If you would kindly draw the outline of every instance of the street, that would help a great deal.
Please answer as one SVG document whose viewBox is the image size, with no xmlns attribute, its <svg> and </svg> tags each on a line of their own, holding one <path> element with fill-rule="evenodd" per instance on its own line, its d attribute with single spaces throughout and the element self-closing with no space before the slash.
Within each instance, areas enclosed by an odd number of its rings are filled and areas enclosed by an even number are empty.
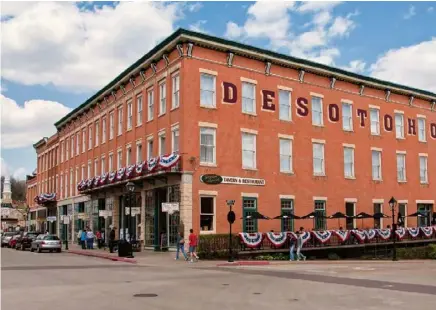
<svg viewBox="0 0 436 310">
<path fill-rule="evenodd" d="M 167 253 L 164 259 L 145 259 L 137 264 L 132 264 L 62 253 L 34 253 L 1 249 L 2 275 L 2 309 L 31 309 L 35 310 L 60 309 L 66 310 L 89 309 L 95 310 L 104 309 L 208 309 L 212 310 L 231 309 L 289 309 L 295 307 L 306 310 L 333 309 L 383 309 L 408 310 L 413 307 L 422 310 L 433 309 L 436 302 L 436 261 L 416 262 L 399 262 L 394 265 L 390 262 L 309 262 L 291 263 L 287 262 L 266 266 L 217 267 L 215 262 L 202 262 L 191 264 L 170 260 L 172 254 Z"/>
</svg>

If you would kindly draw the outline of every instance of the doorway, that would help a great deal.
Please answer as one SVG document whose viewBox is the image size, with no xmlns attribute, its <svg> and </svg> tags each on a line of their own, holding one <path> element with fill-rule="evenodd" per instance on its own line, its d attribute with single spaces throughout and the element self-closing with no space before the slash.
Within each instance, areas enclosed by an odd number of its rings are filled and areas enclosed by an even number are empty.
<svg viewBox="0 0 436 310">
<path fill-rule="evenodd" d="M 159 237 L 155 241 L 155 248 L 162 250 L 168 249 L 168 214 L 163 212 L 162 211 L 162 203 L 167 202 L 167 188 L 159 188 L 155 190 L 156 198 L 156 203 L 157 225 L 155 225 L 155 235 Z"/>
<path fill-rule="evenodd" d="M 346 218 L 346 228 L 347 230 L 351 230 L 355 228 L 355 222 L 354 224 L 355 219 L 353 218 L 351 218 L 355 216 L 355 203 L 350 202 L 346 202 L 345 207 L 345 214 L 350 218 Z"/>
</svg>

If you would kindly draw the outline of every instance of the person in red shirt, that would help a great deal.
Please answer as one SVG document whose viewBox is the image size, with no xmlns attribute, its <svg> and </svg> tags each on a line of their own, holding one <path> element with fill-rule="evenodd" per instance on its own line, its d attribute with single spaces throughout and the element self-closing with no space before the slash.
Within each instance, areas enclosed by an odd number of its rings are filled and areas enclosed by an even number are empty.
<svg viewBox="0 0 436 310">
<path fill-rule="evenodd" d="M 196 252 L 196 248 L 198 244 L 198 239 L 196 234 L 194 234 L 193 229 L 190 229 L 189 242 L 189 246 L 190 258 L 191 258 L 190 262 L 193 263 L 194 256 L 197 262 L 199 258 Z"/>
</svg>

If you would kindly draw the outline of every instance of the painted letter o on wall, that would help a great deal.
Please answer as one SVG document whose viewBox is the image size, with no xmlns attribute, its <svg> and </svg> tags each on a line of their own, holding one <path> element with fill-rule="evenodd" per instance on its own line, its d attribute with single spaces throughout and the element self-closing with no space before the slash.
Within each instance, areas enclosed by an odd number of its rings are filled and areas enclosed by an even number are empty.
<svg viewBox="0 0 436 310">
<path fill-rule="evenodd" d="M 387 114 L 384 117 L 384 125 L 385 131 L 390 132 L 393 130 L 393 120 L 392 116 L 391 116 Z"/>
<path fill-rule="evenodd" d="M 330 104 L 328 109 L 329 113 L 329 118 L 331 122 L 338 122 L 340 117 L 339 113 L 339 109 L 338 105 L 334 104 Z"/>
</svg>

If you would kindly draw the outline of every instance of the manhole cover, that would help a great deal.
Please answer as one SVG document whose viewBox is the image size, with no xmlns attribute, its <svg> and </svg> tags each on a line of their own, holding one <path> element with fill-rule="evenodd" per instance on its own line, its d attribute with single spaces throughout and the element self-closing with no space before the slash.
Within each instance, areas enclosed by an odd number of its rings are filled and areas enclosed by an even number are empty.
<svg viewBox="0 0 436 310">
<path fill-rule="evenodd" d="M 159 295 L 155 294 L 137 294 L 133 295 L 133 297 L 156 297 Z"/>
<path fill-rule="evenodd" d="M 252 294 L 256 295 L 260 295 L 262 293 L 256 292 Z"/>
</svg>

